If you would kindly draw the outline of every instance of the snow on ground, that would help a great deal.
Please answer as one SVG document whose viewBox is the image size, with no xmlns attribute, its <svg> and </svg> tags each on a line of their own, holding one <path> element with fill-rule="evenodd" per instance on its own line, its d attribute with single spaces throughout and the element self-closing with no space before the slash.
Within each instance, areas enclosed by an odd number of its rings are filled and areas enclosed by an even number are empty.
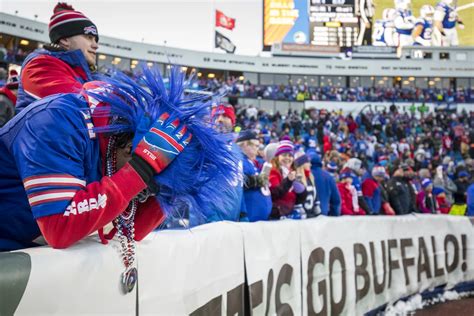
<svg viewBox="0 0 474 316">
<path fill-rule="evenodd" d="M 384 313 L 385 316 L 394 316 L 411 315 L 414 311 L 422 309 L 425 307 L 449 301 L 458 300 L 463 298 L 470 297 L 474 296 L 474 292 L 465 292 L 459 293 L 453 290 L 451 291 L 446 291 L 433 298 L 428 299 L 424 300 L 420 294 L 416 294 L 412 296 L 406 301 L 400 300 L 396 302 L 392 305 L 388 305 Z"/>
</svg>

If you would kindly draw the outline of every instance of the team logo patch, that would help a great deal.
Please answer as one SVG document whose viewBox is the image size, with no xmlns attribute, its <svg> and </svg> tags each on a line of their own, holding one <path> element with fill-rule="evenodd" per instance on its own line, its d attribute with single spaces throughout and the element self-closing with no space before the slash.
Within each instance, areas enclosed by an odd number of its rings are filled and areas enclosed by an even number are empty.
<svg viewBox="0 0 474 316">
<path fill-rule="evenodd" d="M 97 34 L 97 30 L 95 26 L 86 26 L 88 27 L 84 27 L 84 34 L 87 35 L 94 35 L 96 36 Z"/>
</svg>

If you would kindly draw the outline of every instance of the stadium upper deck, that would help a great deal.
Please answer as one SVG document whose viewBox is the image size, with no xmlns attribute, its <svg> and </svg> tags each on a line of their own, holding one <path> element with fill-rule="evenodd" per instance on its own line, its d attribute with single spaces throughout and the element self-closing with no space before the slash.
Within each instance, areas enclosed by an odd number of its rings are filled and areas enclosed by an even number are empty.
<svg viewBox="0 0 474 316">
<path fill-rule="evenodd" d="M 330 58 L 291 57 L 257 57 L 194 51 L 183 49 L 133 42 L 101 35 L 98 60 L 99 66 L 114 65 L 123 70 L 131 70 L 141 61 L 155 64 L 164 69 L 165 65 L 170 63 L 177 64 L 193 69 L 205 76 L 215 77 L 242 76 L 254 83 L 265 84 L 284 84 L 303 80 L 309 84 L 324 85 L 329 77 L 333 86 L 340 86 L 358 79 L 361 86 L 390 86 L 398 82 L 410 86 L 415 85 L 422 88 L 431 85 L 442 88 L 457 87 L 474 87 L 474 49 L 470 47 L 437 47 L 406 47 L 401 58 L 395 58 L 391 53 L 385 58 L 379 53 L 371 51 L 360 52 L 366 58 L 355 58 L 348 60 L 334 57 Z M 20 51 L 27 52 L 48 41 L 47 24 L 0 12 L 0 24 L 2 28 L 1 41 L 7 49 L 16 46 Z"/>
</svg>

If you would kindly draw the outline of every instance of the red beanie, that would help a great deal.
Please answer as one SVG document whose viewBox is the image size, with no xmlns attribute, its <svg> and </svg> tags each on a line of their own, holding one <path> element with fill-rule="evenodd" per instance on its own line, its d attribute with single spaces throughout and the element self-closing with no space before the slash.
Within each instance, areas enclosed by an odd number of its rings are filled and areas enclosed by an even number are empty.
<svg viewBox="0 0 474 316">
<path fill-rule="evenodd" d="M 73 7 L 65 3 L 58 3 L 54 9 L 54 14 L 51 16 L 49 26 L 49 36 L 52 43 L 55 43 L 61 39 L 64 38 L 82 34 L 95 36 L 97 41 L 99 39 L 96 25 L 88 18 L 83 14 L 81 12 L 75 11 Z"/>
<path fill-rule="evenodd" d="M 235 124 L 236 119 L 234 109 L 232 105 L 224 104 L 220 104 L 212 109 L 211 116 L 212 120 L 214 120 L 216 116 L 222 114 L 227 117 L 231 119 L 232 123 L 232 125 L 236 125 Z"/>
</svg>

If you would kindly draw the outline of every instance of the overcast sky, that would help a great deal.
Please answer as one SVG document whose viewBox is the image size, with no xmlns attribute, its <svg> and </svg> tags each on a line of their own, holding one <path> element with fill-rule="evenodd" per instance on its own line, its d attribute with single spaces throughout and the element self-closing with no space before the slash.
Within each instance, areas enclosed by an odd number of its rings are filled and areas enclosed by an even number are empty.
<svg viewBox="0 0 474 316">
<path fill-rule="evenodd" d="M 236 25 L 233 31 L 217 28 L 221 33 L 230 38 L 237 47 L 236 54 L 256 55 L 260 53 L 262 45 L 262 0 L 187 0 L 139 0 L 135 1 L 101 0 L 69 0 L 67 2 L 90 18 L 97 26 L 100 34 L 135 41 L 162 45 L 166 42 L 167 46 L 206 51 L 213 51 L 214 43 L 214 15 L 215 9 L 222 11 L 228 16 L 236 19 Z M 34 19 L 36 14 L 38 21 L 48 23 L 54 7 L 58 1 L 52 0 L 0 0 L 0 11 L 15 15 L 16 10 L 18 16 Z"/>
</svg>

